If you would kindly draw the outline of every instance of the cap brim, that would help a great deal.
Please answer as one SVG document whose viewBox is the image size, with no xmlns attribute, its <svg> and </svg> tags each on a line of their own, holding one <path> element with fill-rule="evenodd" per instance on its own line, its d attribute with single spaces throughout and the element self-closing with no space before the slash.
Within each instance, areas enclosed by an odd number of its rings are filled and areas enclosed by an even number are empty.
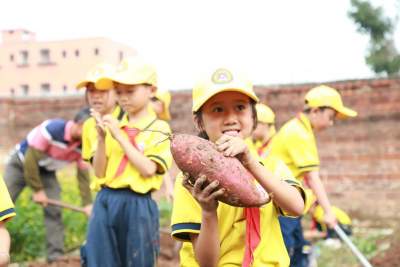
<svg viewBox="0 0 400 267">
<path fill-rule="evenodd" d="M 97 80 L 95 84 L 96 89 L 103 90 L 105 90 L 113 88 L 113 79 L 109 78 L 101 78 Z"/>
<path fill-rule="evenodd" d="M 225 88 L 223 89 L 209 90 L 213 92 L 203 97 L 204 98 L 200 101 L 198 101 L 196 106 L 193 106 L 192 111 L 195 112 L 199 110 L 209 99 L 216 95 L 220 93 L 229 91 L 238 92 L 246 95 L 250 98 L 254 100 L 255 102 L 259 102 L 259 98 L 254 94 L 246 91 L 246 90 L 238 88 Z"/>
<path fill-rule="evenodd" d="M 77 88 L 75 89 L 80 89 L 87 86 L 88 83 L 92 81 L 90 81 L 84 80 L 86 81 L 82 81 L 78 83 L 75 87 Z"/>
<path fill-rule="evenodd" d="M 338 112 L 338 117 L 341 118 L 355 117 L 357 116 L 357 112 L 349 108 L 342 106 L 344 107 L 342 107 L 338 109 L 335 110 Z"/>
</svg>

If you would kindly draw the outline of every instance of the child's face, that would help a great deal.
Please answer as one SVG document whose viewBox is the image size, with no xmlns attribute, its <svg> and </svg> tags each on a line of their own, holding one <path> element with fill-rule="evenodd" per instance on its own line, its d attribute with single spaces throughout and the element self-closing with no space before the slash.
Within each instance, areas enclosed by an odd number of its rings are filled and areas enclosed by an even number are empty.
<svg viewBox="0 0 400 267">
<path fill-rule="evenodd" d="M 253 118 L 252 109 L 249 97 L 239 92 L 227 91 L 218 94 L 209 99 L 201 108 L 202 116 L 202 120 L 199 126 L 200 129 L 205 131 L 212 142 L 216 141 L 224 134 L 239 136 L 244 139 L 250 136 L 253 126 Z"/>
<path fill-rule="evenodd" d="M 320 131 L 325 129 L 331 126 L 333 126 L 337 113 L 336 111 L 330 108 L 320 109 L 316 108 L 318 109 L 313 109 L 311 112 L 311 122 L 313 127 L 316 131 Z"/>
<path fill-rule="evenodd" d="M 115 107 L 116 101 L 115 93 L 111 90 L 97 90 L 94 85 L 93 83 L 89 83 L 86 90 L 87 94 L 87 99 L 89 106 L 102 115 L 104 115 L 110 113 L 113 109 Z"/>
<path fill-rule="evenodd" d="M 252 138 L 257 141 L 264 141 L 266 138 L 268 141 L 269 137 L 269 131 L 270 127 L 269 124 L 258 121 L 256 129 L 255 129 L 252 134 Z"/>
<path fill-rule="evenodd" d="M 125 111 L 129 114 L 134 114 L 146 108 L 148 104 L 153 93 L 152 87 L 148 85 L 130 85 L 115 83 L 115 89 L 117 97 L 118 102 L 121 107 Z"/>
</svg>

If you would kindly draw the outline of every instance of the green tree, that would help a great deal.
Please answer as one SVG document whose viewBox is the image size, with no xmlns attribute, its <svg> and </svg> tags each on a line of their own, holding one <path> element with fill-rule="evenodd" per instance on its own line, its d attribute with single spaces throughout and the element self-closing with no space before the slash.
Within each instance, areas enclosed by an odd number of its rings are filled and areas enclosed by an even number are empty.
<svg viewBox="0 0 400 267">
<path fill-rule="evenodd" d="M 370 46 L 369 46 L 365 57 L 367 65 L 369 65 L 374 72 L 378 74 L 385 74 L 389 76 L 400 74 L 400 55 L 395 46 L 393 35 L 394 27 L 396 19 L 385 17 L 382 7 L 373 7 L 368 1 L 358 0 L 351 0 L 351 8 L 347 15 L 354 21 L 358 28 L 357 29 L 360 33 L 369 35 L 370 39 Z"/>
</svg>

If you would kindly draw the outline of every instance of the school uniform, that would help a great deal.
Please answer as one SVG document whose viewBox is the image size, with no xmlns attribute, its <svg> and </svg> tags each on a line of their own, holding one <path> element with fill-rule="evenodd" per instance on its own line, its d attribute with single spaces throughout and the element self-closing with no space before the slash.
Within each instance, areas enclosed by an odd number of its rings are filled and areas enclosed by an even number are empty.
<svg viewBox="0 0 400 267">
<path fill-rule="evenodd" d="M 83 160 L 90 162 L 92 159 L 97 148 L 97 137 L 96 120 L 92 117 L 91 117 L 84 122 L 82 129 L 82 156 Z M 116 106 L 113 110 L 111 114 L 111 116 L 119 120 L 121 120 L 125 113 L 124 112 L 121 108 L 120 106 Z"/>
<path fill-rule="evenodd" d="M 217 209 L 218 223 L 218 229 L 220 244 L 220 256 L 218 262 L 218 267 L 241 266 L 246 258 L 246 253 L 252 251 L 249 266 L 274 266 L 276 267 L 289 265 L 289 258 L 282 237 L 278 217 L 279 215 L 286 216 L 286 213 L 278 207 L 272 201 L 259 208 L 248 208 L 236 207 L 220 202 Z M 194 267 L 199 265 L 196 261 L 192 244 L 190 240 L 189 234 L 199 234 L 201 227 L 201 207 L 186 188 L 182 186 L 182 174 L 177 178 L 175 186 L 173 210 L 171 226 L 172 228 L 172 235 L 175 239 L 183 241 L 183 245 L 180 254 L 181 266 Z M 264 160 L 260 159 L 265 168 L 271 171 L 286 182 L 296 187 L 303 193 L 302 187 L 293 177 L 291 173 L 283 163 L 278 158 L 270 158 Z M 249 244 L 248 239 L 252 245 L 257 238 L 256 245 L 246 249 Z M 253 220 L 249 221 L 248 213 L 252 213 Z M 255 151 L 251 151 L 255 155 Z"/>
<path fill-rule="evenodd" d="M 105 143 L 106 149 L 107 165 L 104 178 L 97 178 L 96 185 L 101 188 L 97 195 L 89 224 L 86 244 L 83 251 L 83 266 L 133 266 L 154 267 L 159 251 L 159 214 L 157 204 L 151 197 L 151 192 L 160 188 L 163 176 L 170 166 L 172 159 L 169 148 L 170 143 L 167 136 L 155 131 L 171 132 L 167 123 L 157 119 L 155 113 L 149 110 L 150 114 L 133 124 L 128 124 L 127 115 L 122 119 L 119 125 L 128 139 L 129 137 L 125 131 L 126 127 L 139 129 L 136 136 L 130 142 L 144 155 L 159 165 L 162 169 L 151 177 L 143 177 L 138 171 L 127 159 L 121 146 L 110 134 L 106 135 Z"/>
<path fill-rule="evenodd" d="M 15 216 L 16 216 L 16 211 L 15 213 L 14 205 L 12 201 L 6 186 L 2 178 L 0 176 L 0 221 L 5 221 L 10 219 Z"/>
<path fill-rule="evenodd" d="M 273 138 L 270 147 L 270 155 L 281 159 L 289 168 L 295 177 L 301 182 L 305 172 L 318 170 L 320 164 L 316 141 L 309 119 L 301 112 L 297 117 L 287 122 Z M 280 220 L 281 227 L 286 246 L 291 257 L 291 266 L 304 266 L 302 262 L 307 261 L 307 255 L 308 251 L 303 251 L 303 247 L 309 247 L 309 242 L 304 239 L 301 222 L 301 218 L 287 218 L 281 217 Z M 311 194 L 311 191 L 307 190 L 307 194 Z"/>
</svg>

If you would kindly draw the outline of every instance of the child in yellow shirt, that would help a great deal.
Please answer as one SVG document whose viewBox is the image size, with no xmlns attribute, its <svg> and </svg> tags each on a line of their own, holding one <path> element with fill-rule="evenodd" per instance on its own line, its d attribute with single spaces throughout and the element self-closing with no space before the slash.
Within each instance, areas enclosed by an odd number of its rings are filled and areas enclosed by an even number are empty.
<svg viewBox="0 0 400 267">
<path fill-rule="evenodd" d="M 300 185 L 293 180 L 289 171 L 277 161 L 271 159 L 263 165 L 256 153 L 252 153 L 244 140 L 249 137 L 257 122 L 255 105 L 258 99 L 253 90 L 251 82 L 227 69 L 218 69 L 193 87 L 193 110 L 195 124 L 201 133 L 198 135 L 215 143 L 218 150 L 227 157 L 237 157 L 253 175 L 258 183 L 273 197 L 273 201 L 258 208 L 244 208 L 231 206 L 217 201 L 224 191 L 215 181 L 205 186 L 206 177 L 198 177 L 193 187 L 188 181 L 189 177 L 178 177 L 174 191 L 174 201 L 172 219 L 172 234 L 174 238 L 184 241 L 180 254 L 181 266 L 193 267 L 198 266 L 289 266 L 289 258 L 285 248 L 279 226 L 278 218 L 279 214 L 297 216 L 303 213 L 304 206 L 303 191 Z"/>
<path fill-rule="evenodd" d="M 157 77 L 155 69 L 150 65 L 137 58 L 129 58 L 122 61 L 113 75 L 101 78 L 95 83 L 96 88 L 115 88 L 118 102 L 126 114 L 120 122 L 109 114 L 104 116 L 93 112 L 97 122 L 98 142 L 93 161 L 94 171 L 101 189 L 97 195 L 88 229 L 87 240 L 85 247 L 86 256 L 82 258 L 85 266 L 136 266 L 151 267 L 155 265 L 159 250 L 159 217 L 157 204 L 151 197 L 151 192 L 160 188 L 163 176 L 170 167 L 172 157 L 169 150 L 169 141 L 165 140 L 166 136 L 160 132 L 170 133 L 170 128 L 166 122 L 158 119 L 150 105 L 150 100 L 157 88 Z"/>
<path fill-rule="evenodd" d="M 264 158 L 268 156 L 268 149 L 270 142 L 272 138 L 276 132 L 275 127 L 275 114 L 270 107 L 264 104 L 259 103 L 256 105 L 257 117 L 257 126 L 252 134 L 252 138 L 256 148 L 257 152 L 260 157 Z"/>
<path fill-rule="evenodd" d="M 8 266 L 10 259 L 9 255 L 10 245 L 10 236 L 5 226 L 5 222 L 10 219 L 16 215 L 14 208 L 14 206 L 5 184 L 3 178 L 0 177 L 0 267 Z"/>
</svg>

